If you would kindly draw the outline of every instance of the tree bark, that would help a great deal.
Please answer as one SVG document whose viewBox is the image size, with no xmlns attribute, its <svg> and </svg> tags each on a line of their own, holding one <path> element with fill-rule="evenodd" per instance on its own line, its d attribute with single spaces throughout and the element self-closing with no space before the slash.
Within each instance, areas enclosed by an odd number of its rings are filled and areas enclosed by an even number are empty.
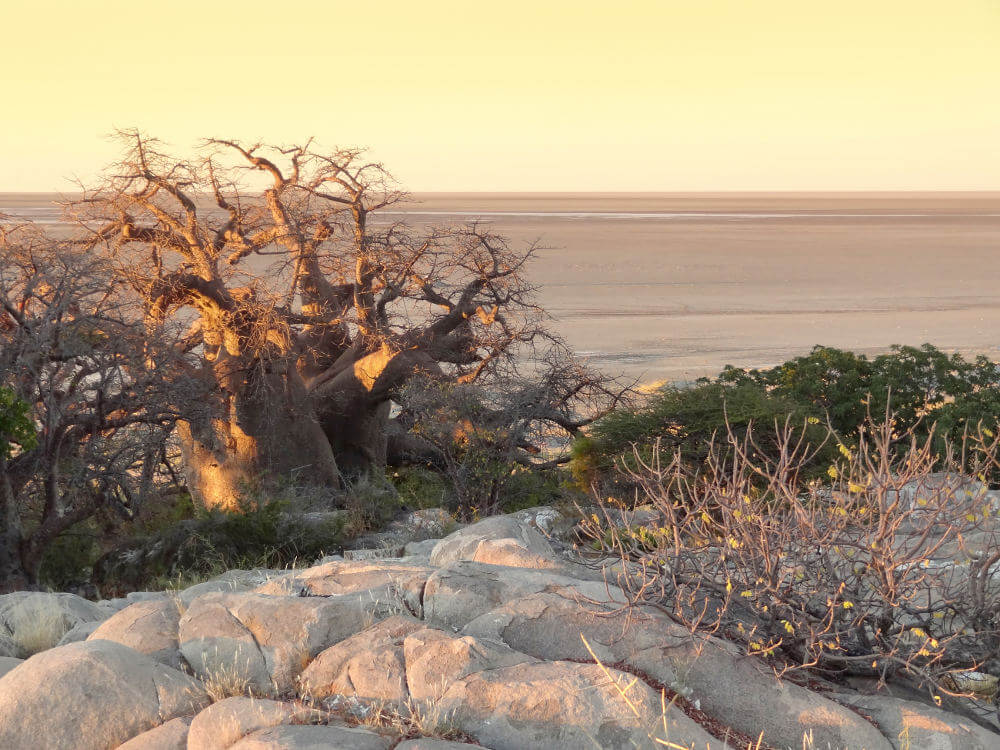
<svg viewBox="0 0 1000 750">
<path fill-rule="evenodd" d="M 7 459 L 0 455 L 0 523 L 4 524 L 0 530 L 0 593 L 5 593 L 32 588 L 33 582 L 24 567 L 21 557 L 22 529 L 15 498 L 8 471 Z"/>
<path fill-rule="evenodd" d="M 340 471 L 329 442 L 317 420 L 305 388 L 294 370 L 288 369 L 284 371 L 253 375 L 240 382 L 228 378 L 236 392 L 219 391 L 210 406 L 200 418 L 179 424 L 187 484 L 195 502 L 204 507 L 236 511 L 269 478 L 276 477 L 331 487 L 341 486 Z"/>
</svg>

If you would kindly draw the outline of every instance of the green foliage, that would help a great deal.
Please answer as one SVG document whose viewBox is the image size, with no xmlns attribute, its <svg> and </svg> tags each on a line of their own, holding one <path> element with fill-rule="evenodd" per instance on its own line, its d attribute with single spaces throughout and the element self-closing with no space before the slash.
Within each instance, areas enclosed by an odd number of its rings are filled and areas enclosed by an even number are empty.
<svg viewBox="0 0 1000 750">
<path fill-rule="evenodd" d="M 35 425 L 32 418 L 30 405 L 18 397 L 14 391 L 5 387 L 0 387 L 0 458 L 5 459 L 11 457 L 13 445 L 19 445 L 22 450 L 31 450 L 36 446 L 37 440 Z"/>
<path fill-rule="evenodd" d="M 742 436 L 752 421 L 758 444 L 765 454 L 774 447 L 774 424 L 804 425 L 806 438 L 813 446 L 822 443 L 826 422 L 840 440 L 849 445 L 855 442 L 860 428 L 869 418 L 879 421 L 892 412 L 898 433 L 913 429 L 917 439 L 933 438 L 936 451 L 943 456 L 946 444 L 958 445 L 966 430 L 995 427 L 1000 417 L 1000 366 L 981 356 L 971 361 L 926 344 L 920 347 L 898 346 L 873 358 L 829 347 L 816 346 L 811 353 L 766 370 L 743 370 L 728 366 L 716 379 L 704 379 L 690 389 L 666 388 L 649 399 L 640 409 L 616 411 L 598 422 L 587 437 L 575 442 L 572 469 L 577 482 L 584 487 L 610 475 L 615 461 L 627 460 L 633 444 L 647 454 L 658 436 L 667 450 L 679 449 L 694 462 L 704 458 L 708 439 L 725 434 L 727 419 L 736 436 Z M 820 467 L 837 446 L 831 440 L 807 471 Z"/>
<path fill-rule="evenodd" d="M 66 591 L 89 581 L 93 566 L 101 554 L 101 537 L 98 525 L 93 519 L 88 519 L 61 533 L 46 550 L 43 556 L 38 578 L 44 587 L 57 591 Z"/>
<path fill-rule="evenodd" d="M 504 485 L 501 509 L 503 513 L 511 513 L 516 511 L 540 506 L 557 504 L 565 498 L 564 482 L 560 473 L 552 470 L 545 471 L 519 465 L 512 468 L 509 478 Z"/>
<path fill-rule="evenodd" d="M 329 514 L 326 518 L 287 513 L 283 502 L 248 502 L 236 512 L 209 511 L 196 518 L 185 520 L 148 535 L 132 538 L 101 558 L 95 567 L 94 582 L 105 591 L 131 590 L 163 585 L 170 580 L 208 577 L 235 568 L 284 568 L 303 560 L 310 561 L 343 548 L 350 518 L 348 513 Z"/>
<path fill-rule="evenodd" d="M 815 408 L 828 417 L 834 430 L 845 437 L 854 437 L 869 414 L 876 420 L 883 419 L 890 410 L 894 414 L 899 432 L 914 426 L 918 438 L 927 438 L 933 430 L 940 451 L 947 440 L 957 445 L 967 427 L 974 430 L 979 423 L 992 428 L 1000 418 L 1000 366 L 982 355 L 970 361 L 956 353 L 949 355 L 926 343 L 922 347 L 894 346 L 889 353 L 879 355 L 870 360 L 865 356 L 826 347 L 816 347 L 808 356 L 796 358 L 769 370 L 742 371 L 729 367 L 720 376 L 719 381 L 737 384 L 755 384 L 769 392 Z"/>
<path fill-rule="evenodd" d="M 447 482 L 440 472 L 421 466 L 402 466 L 392 472 L 390 479 L 396 489 L 401 505 L 415 509 L 421 509 L 447 506 L 449 488 Z"/>
<path fill-rule="evenodd" d="M 707 457 L 711 441 L 715 438 L 717 446 L 725 443 L 728 427 L 736 438 L 743 438 L 752 425 L 755 444 L 765 453 L 775 448 L 779 431 L 786 427 L 803 436 L 808 444 L 822 451 L 811 466 L 817 470 L 831 450 L 827 443 L 827 431 L 820 423 L 817 409 L 809 405 L 798 403 L 785 396 L 770 392 L 754 382 L 731 383 L 715 381 L 700 383 L 690 388 L 668 387 L 657 393 L 638 409 L 613 411 L 594 425 L 588 437 L 575 443 L 572 470 L 577 482 L 591 486 L 595 479 L 613 476 L 616 463 L 632 464 L 634 445 L 644 459 L 651 457 L 654 445 L 659 440 L 660 450 L 668 456 L 679 450 L 691 463 L 698 463 Z"/>
</svg>

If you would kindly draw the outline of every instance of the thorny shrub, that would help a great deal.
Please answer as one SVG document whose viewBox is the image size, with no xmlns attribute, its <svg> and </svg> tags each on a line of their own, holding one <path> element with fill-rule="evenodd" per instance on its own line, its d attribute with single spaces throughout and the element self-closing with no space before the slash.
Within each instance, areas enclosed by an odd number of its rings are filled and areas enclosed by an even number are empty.
<svg viewBox="0 0 1000 750">
<path fill-rule="evenodd" d="M 983 426 L 943 457 L 934 452 L 934 431 L 919 440 L 912 429 L 900 433 L 889 416 L 881 424 L 867 423 L 860 431 L 855 449 L 835 441 L 840 457 L 828 466 L 829 483 L 803 479 L 802 468 L 813 460 L 817 447 L 786 423 L 779 432 L 778 451 L 758 450 L 753 431 L 729 432 L 723 445 L 714 444 L 701 465 L 693 466 L 678 453 L 664 460 L 664 451 L 635 452 L 633 465 L 623 467 L 653 509 L 654 520 L 639 527 L 620 526 L 621 509 L 604 502 L 604 513 L 592 515 L 590 533 L 605 549 L 614 549 L 628 562 L 623 582 L 633 604 L 660 607 L 693 630 L 712 631 L 744 645 L 748 653 L 768 658 L 779 674 L 807 668 L 834 678 L 860 674 L 880 681 L 905 681 L 929 690 L 935 701 L 954 707 L 953 696 L 975 693 L 967 687 L 969 671 L 1000 672 L 1000 520 L 984 485 L 958 473 L 933 473 L 936 466 L 977 466 L 981 475 L 998 467 L 998 438 Z"/>
</svg>

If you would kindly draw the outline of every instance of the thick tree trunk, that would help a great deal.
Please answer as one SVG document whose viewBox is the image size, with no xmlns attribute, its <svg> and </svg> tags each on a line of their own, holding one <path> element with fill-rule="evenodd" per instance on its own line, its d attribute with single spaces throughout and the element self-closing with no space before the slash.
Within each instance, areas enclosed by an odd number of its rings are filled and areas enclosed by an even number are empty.
<svg viewBox="0 0 1000 750">
<path fill-rule="evenodd" d="M 202 418 L 179 424 L 188 489 L 197 503 L 204 507 L 237 510 L 244 499 L 265 481 L 281 478 L 312 484 L 340 487 L 340 471 L 329 442 L 316 418 L 309 398 L 297 374 L 281 372 L 250 377 L 240 384 L 236 393 L 219 392 Z"/>
<path fill-rule="evenodd" d="M 324 431 L 337 458 L 338 465 L 346 478 L 354 479 L 373 470 L 378 471 L 384 470 L 387 462 L 388 430 L 390 403 L 386 401 L 379 404 L 371 405 L 356 409 L 346 414 L 342 413 L 326 416 L 322 421 Z"/>
</svg>

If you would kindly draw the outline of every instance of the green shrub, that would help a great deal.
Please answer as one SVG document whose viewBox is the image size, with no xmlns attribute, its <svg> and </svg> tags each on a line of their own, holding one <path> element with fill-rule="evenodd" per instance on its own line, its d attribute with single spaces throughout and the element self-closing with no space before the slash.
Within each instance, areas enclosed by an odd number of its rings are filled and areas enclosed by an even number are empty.
<svg viewBox="0 0 1000 750">
<path fill-rule="evenodd" d="M 0 387 L 0 459 L 8 459 L 11 455 L 12 447 L 15 443 L 24 450 L 30 450 L 35 447 L 37 440 L 35 425 L 31 415 L 31 409 L 30 405 L 18 397 L 14 391 L 5 387 Z"/>
<path fill-rule="evenodd" d="M 891 351 L 869 360 L 866 356 L 827 347 L 815 347 L 808 356 L 796 358 L 769 370 L 744 371 L 729 367 L 719 376 L 719 381 L 734 384 L 753 384 L 764 388 L 770 393 L 816 409 L 827 418 L 835 431 L 849 439 L 854 438 L 868 416 L 879 422 L 890 411 L 894 414 L 898 433 L 913 428 L 918 439 L 925 439 L 933 433 L 937 451 L 943 454 L 946 443 L 959 444 L 966 429 L 975 429 L 979 424 L 992 429 L 1000 418 L 1000 366 L 981 355 L 971 361 L 956 353 L 949 355 L 928 344 L 919 347 L 893 346 Z"/>
<path fill-rule="evenodd" d="M 87 583 L 90 579 L 94 565 L 101 555 L 101 534 L 95 519 L 88 519 L 61 533 L 46 550 L 43 556 L 39 572 L 39 580 L 44 587 L 56 591 L 66 591 Z"/>
<path fill-rule="evenodd" d="M 309 562 L 325 554 L 338 551 L 343 547 L 351 514 L 337 514 L 324 521 L 285 512 L 285 502 L 245 503 L 239 512 L 209 511 L 196 518 L 184 520 L 151 534 L 130 539 L 103 556 L 95 565 L 93 581 L 106 593 L 147 588 L 163 588 L 170 580 L 206 578 L 234 568 L 284 568 L 299 562 Z"/>
<path fill-rule="evenodd" d="M 818 346 L 811 353 L 766 370 L 743 370 L 729 366 L 716 379 L 704 379 L 691 388 L 664 388 L 638 409 L 616 411 L 595 424 L 588 435 L 574 443 L 572 470 L 578 485 L 586 487 L 609 482 L 616 461 L 628 460 L 633 444 L 647 456 L 655 440 L 661 437 L 664 450 L 680 449 L 693 463 L 703 459 L 712 436 L 725 438 L 726 420 L 738 438 L 744 435 L 749 424 L 753 422 L 755 439 L 764 454 L 774 449 L 775 425 L 803 426 L 809 445 L 820 446 L 826 433 L 827 422 L 838 440 L 853 448 L 861 426 L 869 419 L 879 422 L 891 411 L 899 436 L 911 429 L 917 440 L 932 439 L 936 454 L 944 457 L 947 445 L 960 445 L 966 432 L 982 426 L 990 430 L 1000 421 L 1000 366 L 981 356 L 971 361 L 926 344 L 920 347 L 898 346 L 873 358 L 834 348 Z M 805 469 L 816 476 L 837 448 L 832 439 Z"/>
<path fill-rule="evenodd" d="M 810 465 L 818 474 L 837 448 L 827 445 L 827 431 L 816 408 L 796 402 L 784 396 L 769 392 L 759 384 L 748 380 L 740 383 L 703 382 L 689 388 L 666 387 L 650 398 L 639 409 L 615 411 L 595 423 L 587 437 L 575 442 L 572 470 L 577 482 L 586 486 L 603 485 L 616 489 L 623 488 L 616 480 L 615 465 L 624 462 L 629 466 L 634 461 L 633 445 L 643 458 L 649 458 L 658 439 L 661 451 L 670 456 L 679 449 L 689 462 L 697 464 L 707 458 L 713 439 L 717 448 L 726 444 L 727 426 L 738 440 L 745 437 L 752 424 L 754 442 L 764 454 L 776 447 L 778 431 L 787 427 L 804 436 L 806 443 L 820 452 Z"/>
<path fill-rule="evenodd" d="M 402 506 L 417 509 L 440 507 L 447 505 L 449 488 L 447 482 L 440 472 L 421 466 L 402 466 L 392 471 L 390 479 L 395 487 Z"/>
<path fill-rule="evenodd" d="M 511 469 L 511 476 L 504 486 L 501 510 L 505 513 L 546 505 L 555 505 L 565 498 L 564 480 L 560 473 L 553 470 L 543 470 L 517 465 Z"/>
</svg>

